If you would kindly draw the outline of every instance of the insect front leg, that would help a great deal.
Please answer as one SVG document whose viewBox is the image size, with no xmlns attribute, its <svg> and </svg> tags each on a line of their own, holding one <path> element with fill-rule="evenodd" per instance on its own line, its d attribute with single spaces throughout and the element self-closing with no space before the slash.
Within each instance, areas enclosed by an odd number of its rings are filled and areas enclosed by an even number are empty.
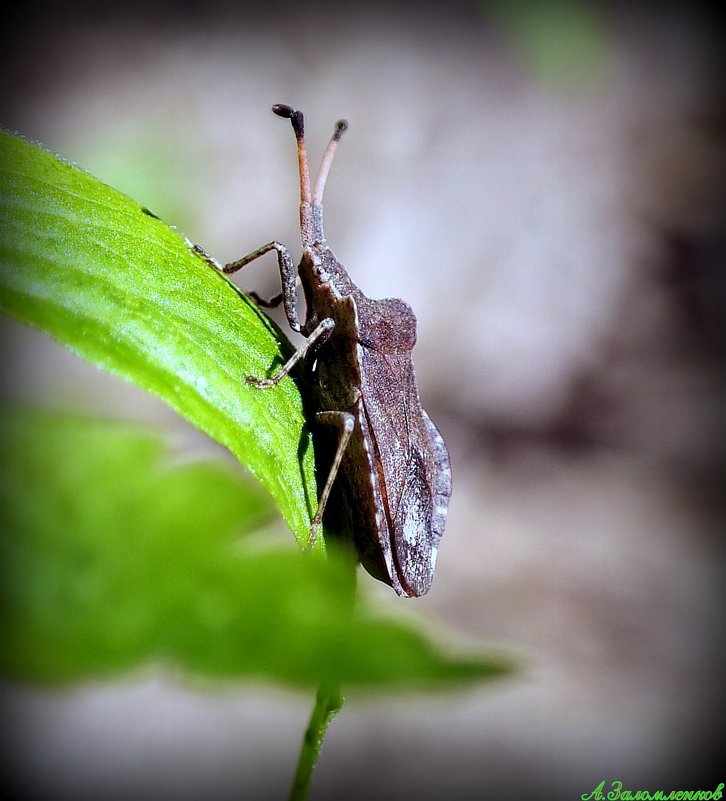
<svg viewBox="0 0 726 801">
<path fill-rule="evenodd" d="M 221 270 L 226 274 L 234 273 L 256 259 L 272 250 L 276 251 L 282 286 L 282 293 L 269 301 L 260 301 L 259 296 L 253 295 L 257 302 L 264 306 L 275 306 L 282 302 L 289 325 L 295 332 L 300 332 L 301 326 L 297 312 L 297 272 L 289 251 L 285 246 L 276 241 L 272 241 L 240 259 L 224 266 Z"/>
<path fill-rule="evenodd" d="M 246 293 L 248 297 L 252 298 L 259 307 L 266 308 L 276 308 L 283 299 L 283 293 L 281 292 L 269 299 L 263 299 L 256 291 L 251 291 Z"/>
<path fill-rule="evenodd" d="M 337 426 L 340 430 L 340 436 L 333 462 L 320 498 L 318 508 L 311 524 L 306 550 L 312 548 L 317 538 L 318 531 L 321 524 L 326 505 L 334 482 L 339 471 L 343 456 L 355 427 L 355 419 L 353 414 L 340 411 L 325 411 L 316 413 L 316 419 L 318 423 Z"/>
<path fill-rule="evenodd" d="M 250 383 L 260 388 L 269 388 L 277 385 L 284 376 L 288 374 L 293 367 L 315 346 L 319 345 L 326 341 L 332 332 L 335 326 L 334 321 L 330 318 L 324 318 L 315 328 L 305 342 L 290 358 L 275 375 L 267 379 L 259 379 L 253 376 L 247 375 L 245 380 Z"/>
</svg>

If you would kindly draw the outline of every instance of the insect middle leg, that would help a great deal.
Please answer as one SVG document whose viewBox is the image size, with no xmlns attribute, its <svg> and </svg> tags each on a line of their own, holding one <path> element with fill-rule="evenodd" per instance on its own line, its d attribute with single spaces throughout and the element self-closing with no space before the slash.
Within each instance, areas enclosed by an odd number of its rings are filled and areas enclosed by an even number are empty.
<svg viewBox="0 0 726 801">
<path fill-rule="evenodd" d="M 335 326 L 334 321 L 330 318 L 324 318 L 315 328 L 303 344 L 290 358 L 275 375 L 266 379 L 260 379 L 248 374 L 245 379 L 247 383 L 251 383 L 260 388 L 269 388 L 277 385 L 284 376 L 288 374 L 295 365 L 299 361 L 306 356 L 310 349 L 321 344 L 326 341 L 332 332 Z"/>
<path fill-rule="evenodd" d="M 355 427 L 355 419 L 352 413 L 340 411 L 324 411 L 316 413 L 316 421 L 321 424 L 337 426 L 340 430 L 340 436 L 333 461 L 325 484 L 320 497 L 318 508 L 311 524 L 306 550 L 311 549 L 317 538 L 318 531 L 321 524 L 326 505 L 341 465 L 342 459 Z"/>
</svg>

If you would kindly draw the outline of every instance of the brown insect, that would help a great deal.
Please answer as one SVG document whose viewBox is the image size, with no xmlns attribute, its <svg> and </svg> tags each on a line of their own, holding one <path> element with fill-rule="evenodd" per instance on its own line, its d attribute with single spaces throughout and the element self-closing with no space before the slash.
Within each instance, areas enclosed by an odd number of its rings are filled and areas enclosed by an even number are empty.
<svg viewBox="0 0 726 801">
<path fill-rule="evenodd" d="M 306 341 L 271 379 L 246 378 L 260 388 L 272 388 L 304 357 L 315 351 L 316 423 L 339 429 L 337 448 L 311 525 L 309 545 L 315 541 L 334 483 L 342 480 L 353 508 L 354 537 L 360 561 L 373 576 L 392 586 L 400 596 L 423 596 L 431 587 L 439 542 L 443 534 L 451 489 L 450 459 L 442 437 L 420 404 L 411 356 L 416 339 L 416 319 L 410 307 L 398 298 L 370 299 L 361 292 L 328 247 L 323 234 L 323 191 L 339 140 L 348 126 L 344 119 L 337 122 L 321 164 L 314 191 L 311 187 L 304 138 L 304 114 L 280 103 L 271 108 L 276 115 L 290 119 L 296 137 L 300 184 L 300 220 L 303 254 L 297 271 L 287 247 L 274 240 L 222 269 L 231 274 L 269 251 L 276 250 L 283 292 L 267 302 L 256 298 L 260 305 L 271 307 L 282 304 L 291 329 L 306 336 Z M 304 325 L 298 319 L 296 279 L 299 273 L 307 308 Z"/>
</svg>

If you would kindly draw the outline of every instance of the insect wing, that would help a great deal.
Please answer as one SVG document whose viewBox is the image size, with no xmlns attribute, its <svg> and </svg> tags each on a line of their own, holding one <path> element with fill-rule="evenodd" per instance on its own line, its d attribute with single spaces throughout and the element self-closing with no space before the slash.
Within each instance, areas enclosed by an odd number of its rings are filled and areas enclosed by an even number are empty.
<svg viewBox="0 0 726 801">
<path fill-rule="evenodd" d="M 392 533 L 393 555 L 400 581 L 408 595 L 420 596 L 429 590 L 432 580 L 437 548 L 443 521 L 435 510 L 448 504 L 445 482 L 436 483 L 441 468 L 429 466 L 434 431 L 442 447 L 443 442 L 420 405 L 410 355 L 406 353 L 387 354 L 364 347 L 362 358 L 363 404 L 378 458 L 380 482 L 383 486 L 389 528 Z M 443 455 L 439 454 L 439 460 L 448 471 L 448 456 L 443 448 Z M 373 375 L 375 380 L 366 380 Z"/>
<path fill-rule="evenodd" d="M 408 467 L 405 485 L 400 500 L 394 526 L 394 557 L 399 569 L 399 577 L 402 585 L 411 596 L 420 596 L 428 592 L 432 583 L 437 551 L 438 537 L 434 543 L 432 524 L 432 499 L 426 479 L 426 471 L 423 456 L 415 449 Z"/>
</svg>

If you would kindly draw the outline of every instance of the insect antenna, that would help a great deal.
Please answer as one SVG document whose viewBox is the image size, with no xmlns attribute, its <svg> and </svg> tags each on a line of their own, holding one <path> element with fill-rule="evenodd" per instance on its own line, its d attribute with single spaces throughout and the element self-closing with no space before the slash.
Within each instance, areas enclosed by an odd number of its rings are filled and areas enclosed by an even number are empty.
<svg viewBox="0 0 726 801">
<path fill-rule="evenodd" d="M 336 124 L 322 160 L 315 187 L 315 192 L 311 195 L 311 189 L 308 162 L 304 138 L 304 118 L 302 113 L 285 104 L 272 105 L 272 111 L 278 116 L 290 119 L 296 137 L 300 185 L 300 212 L 301 240 L 304 247 L 309 247 L 324 242 L 322 204 L 322 199 L 326 182 L 334 157 L 338 142 L 349 124 L 344 120 L 339 120 Z"/>
<path fill-rule="evenodd" d="M 300 198 L 301 204 L 310 204 L 311 200 L 311 193 L 308 160 L 305 146 L 304 135 L 304 117 L 302 112 L 294 110 L 291 106 L 284 104 L 275 104 L 272 107 L 272 112 L 281 117 L 290 119 L 295 135 L 297 143 L 297 150 L 300 184 Z"/>
<path fill-rule="evenodd" d="M 336 124 L 333 133 L 325 151 L 318 174 L 312 200 L 313 206 L 322 206 L 323 195 L 327 179 L 337 148 L 338 143 L 344 132 L 347 130 L 348 124 L 346 120 L 339 120 Z"/>
</svg>

